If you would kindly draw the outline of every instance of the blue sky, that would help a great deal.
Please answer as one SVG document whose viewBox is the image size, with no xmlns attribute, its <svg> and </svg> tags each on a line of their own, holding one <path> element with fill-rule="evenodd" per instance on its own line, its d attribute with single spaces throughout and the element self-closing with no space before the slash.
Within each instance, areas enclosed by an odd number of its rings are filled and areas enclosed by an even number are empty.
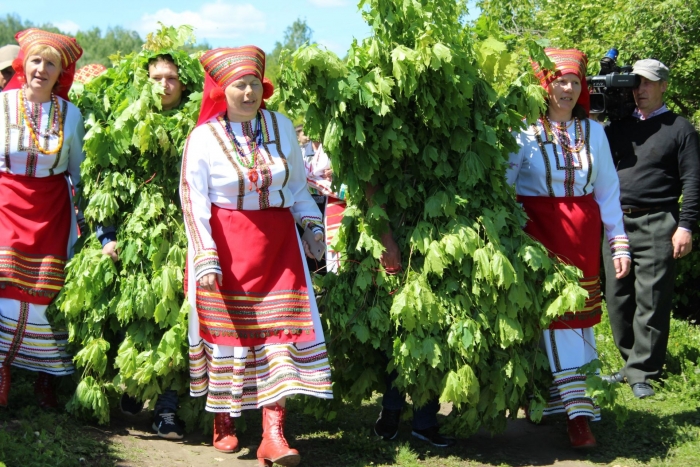
<svg viewBox="0 0 700 467">
<path fill-rule="evenodd" d="M 0 12 L 17 14 L 24 20 L 29 20 L 36 24 L 50 22 L 65 31 L 74 33 L 79 29 L 98 27 L 103 31 L 111 26 L 120 26 L 138 31 L 143 36 L 157 28 L 157 21 L 172 25 L 187 23 L 195 26 L 198 40 L 205 40 L 214 47 L 254 44 L 269 52 L 274 47 L 274 43 L 283 39 L 284 30 L 298 18 L 304 19 L 313 31 L 312 39 L 342 56 L 346 52 L 354 38 L 361 39 L 369 36 L 370 31 L 357 7 L 357 0 L 190 0 L 151 1 L 143 0 L 63 0 L 58 3 L 54 0 L 36 0 L 14 1 L 0 0 Z"/>
</svg>

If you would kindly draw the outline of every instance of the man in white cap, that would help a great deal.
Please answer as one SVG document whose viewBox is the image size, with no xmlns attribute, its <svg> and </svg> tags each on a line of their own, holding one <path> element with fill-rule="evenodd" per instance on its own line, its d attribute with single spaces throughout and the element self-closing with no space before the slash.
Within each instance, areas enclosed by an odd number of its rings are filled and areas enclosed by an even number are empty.
<svg viewBox="0 0 700 467">
<path fill-rule="evenodd" d="M 0 48 L 0 91 L 2 91 L 14 74 L 14 70 L 12 67 L 12 62 L 18 55 L 20 49 L 18 45 L 6 45 Z"/>
<path fill-rule="evenodd" d="M 615 279 L 615 272 L 606 266 L 606 300 L 615 342 L 625 362 L 624 367 L 606 379 L 611 382 L 628 381 L 637 399 L 655 395 L 650 381 L 659 378 L 664 362 L 668 340 L 675 275 L 675 261 L 690 253 L 692 246 L 692 231 L 698 224 L 700 201 L 700 146 L 696 130 L 688 120 L 670 111 L 664 103 L 663 96 L 668 87 L 669 69 L 658 60 L 646 59 L 634 63 L 633 72 L 641 77 L 641 84 L 633 92 L 637 108 L 632 116 L 611 123 L 606 130 L 619 178 L 625 228 L 629 238 L 633 264 L 630 274 L 622 280 Z M 678 200 L 682 194 L 683 199 L 680 213 Z"/>
</svg>

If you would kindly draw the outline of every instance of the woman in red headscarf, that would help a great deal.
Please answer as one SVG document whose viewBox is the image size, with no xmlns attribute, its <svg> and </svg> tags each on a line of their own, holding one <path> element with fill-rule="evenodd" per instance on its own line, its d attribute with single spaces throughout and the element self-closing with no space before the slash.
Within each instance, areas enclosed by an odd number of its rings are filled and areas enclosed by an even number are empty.
<svg viewBox="0 0 700 467">
<path fill-rule="evenodd" d="M 324 398 L 332 398 L 330 371 L 322 329 L 304 254 L 310 255 L 307 244 L 300 242 L 295 223 L 311 231 L 317 242 L 323 239 L 321 215 L 307 188 L 304 164 L 293 124 L 284 116 L 264 109 L 263 100 L 272 94 L 272 85 L 264 79 L 265 53 L 256 46 L 210 50 L 200 58 L 205 71 L 205 86 L 198 125 L 189 136 L 184 152 L 180 191 L 189 244 L 187 267 L 186 295 L 190 304 L 189 328 L 191 391 L 192 396 L 207 395 L 206 410 L 216 413 L 214 425 L 214 448 L 231 453 L 238 445 L 233 421 L 243 410 L 263 408 L 263 440 L 256 454 L 261 465 L 298 465 L 299 453 L 289 447 L 283 433 L 286 396 L 303 394 Z"/>
<path fill-rule="evenodd" d="M 74 371 L 71 357 L 65 351 L 67 334 L 53 331 L 46 317 L 46 308 L 60 291 L 64 282 L 64 267 L 72 252 L 72 246 L 77 238 L 76 219 L 72 201 L 72 189 L 80 183 L 80 165 L 84 158 L 82 147 L 84 128 L 81 112 L 67 100 L 67 93 L 72 83 L 75 63 L 83 52 L 75 39 L 37 29 L 29 29 L 16 34 L 21 50 L 13 64 L 16 74 L 0 95 L 0 148 L 4 149 L 0 162 L 0 361 L 0 406 L 7 405 L 10 386 L 10 365 L 40 372 L 34 389 L 41 405 L 46 407 L 57 406 L 52 387 L 52 377 L 70 374 Z"/>
<path fill-rule="evenodd" d="M 554 378 L 550 399 L 543 415 L 566 413 L 568 417 L 568 433 L 573 447 L 594 447 L 596 443 L 587 420 L 600 420 L 600 409 L 593 400 L 585 395 L 586 376 L 578 373 L 579 368 L 597 357 L 593 327 L 601 319 L 600 273 L 601 221 L 610 247 L 618 279 L 627 275 L 630 268 L 628 241 L 623 225 L 618 181 L 607 139 L 602 126 L 588 118 L 589 96 L 585 78 L 587 61 L 586 55 L 576 49 L 562 50 L 549 48 L 544 51 L 556 66 L 554 73 L 533 64 L 536 75 L 547 92 L 547 112 L 533 125 L 515 136 L 521 150 L 510 155 L 506 181 L 515 187 L 518 198 L 530 219 L 524 230 L 538 240 L 562 261 L 574 265 L 583 271 L 581 286 L 590 293 L 583 309 L 567 313 L 558 319 L 544 332 L 543 339 Z"/>
</svg>

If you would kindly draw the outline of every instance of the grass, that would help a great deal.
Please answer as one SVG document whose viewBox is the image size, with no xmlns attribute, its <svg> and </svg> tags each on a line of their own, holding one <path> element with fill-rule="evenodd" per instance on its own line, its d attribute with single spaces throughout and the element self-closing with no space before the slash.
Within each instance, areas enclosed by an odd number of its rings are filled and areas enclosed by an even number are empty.
<svg viewBox="0 0 700 467">
<path fill-rule="evenodd" d="M 627 413 L 627 419 L 620 427 L 612 411 L 604 410 L 602 422 L 592 425 L 600 447 L 587 453 L 574 452 L 568 446 L 563 418 L 550 418 L 540 427 L 530 425 L 521 419 L 511 423 L 506 433 L 492 437 L 484 432 L 460 441 L 454 448 L 443 450 L 430 447 L 410 436 L 410 423 L 404 420 L 396 442 L 378 442 L 371 429 L 379 411 L 379 397 L 366 401 L 359 407 L 346 405 L 333 421 L 319 420 L 303 413 L 303 399 L 290 400 L 287 434 L 293 446 L 301 451 L 305 467 L 345 466 L 461 467 L 547 465 L 567 460 L 584 465 L 679 467 L 700 466 L 700 328 L 682 321 L 673 320 L 667 362 L 667 373 L 654 398 L 640 401 L 635 399 L 626 385 L 618 389 L 618 400 Z M 149 465 L 147 451 L 122 452 L 119 444 L 95 426 L 61 412 L 42 412 L 35 403 L 32 390 L 33 374 L 14 369 L 10 408 L 0 410 L 0 467 L 24 467 Z M 613 343 L 609 327 L 605 319 L 597 328 L 597 344 L 605 373 L 620 368 L 621 361 Z M 260 411 L 246 412 L 247 430 L 239 435 L 242 446 L 254 446 L 260 441 Z M 243 460 L 254 460 L 254 451 L 237 457 Z M 63 387 L 64 402 L 71 387 Z"/>
<path fill-rule="evenodd" d="M 100 431 L 62 411 L 45 411 L 39 408 L 33 394 L 34 373 L 13 368 L 9 408 L 0 409 L 0 466 L 15 467 L 70 467 L 75 466 L 86 467 L 103 467 L 114 466 L 121 458 L 109 440 L 104 437 Z M 66 402 L 70 384 L 64 381 L 59 390 L 62 396 L 61 401 Z"/>
</svg>

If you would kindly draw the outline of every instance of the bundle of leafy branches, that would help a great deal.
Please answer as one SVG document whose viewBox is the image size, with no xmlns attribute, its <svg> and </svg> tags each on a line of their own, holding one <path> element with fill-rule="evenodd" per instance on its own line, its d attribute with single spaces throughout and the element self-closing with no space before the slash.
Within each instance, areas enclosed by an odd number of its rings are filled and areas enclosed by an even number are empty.
<svg viewBox="0 0 700 467">
<path fill-rule="evenodd" d="M 86 130 L 84 145 L 86 159 L 82 166 L 86 219 L 92 228 L 81 237 L 78 252 L 68 265 L 66 285 L 56 302 L 53 319 L 67 327 L 79 378 L 77 390 L 68 405 L 70 411 L 94 416 L 102 423 L 109 421 L 109 407 L 123 390 L 141 400 L 154 403 L 157 395 L 168 389 L 184 392 L 188 389 L 187 318 L 182 286 L 187 244 L 178 195 L 180 159 L 186 138 L 196 123 L 201 99 L 203 71 L 196 55 L 189 55 L 181 49 L 188 42 L 195 43 L 191 27 L 165 27 L 149 36 L 141 52 L 114 58 L 114 67 L 99 77 L 87 83 L 75 102 L 85 118 Z M 177 109 L 161 111 L 162 86 L 148 79 L 148 61 L 161 53 L 169 55 L 179 68 L 179 78 L 187 86 L 183 102 Z M 93 231 L 97 224 L 117 227 L 119 260 L 116 264 L 105 254 Z"/>
<path fill-rule="evenodd" d="M 452 0 L 364 0 L 365 18 L 374 31 L 371 38 L 352 44 L 344 63 L 329 51 L 311 45 L 283 58 L 276 99 L 291 113 L 304 117 L 305 131 L 312 139 L 321 138 L 332 160 L 336 181 L 347 183 L 350 203 L 334 247 L 345 258 L 339 273 L 326 275 L 324 313 L 337 398 L 358 401 L 384 389 L 384 373 L 397 370 L 396 386 L 408 393 L 415 406 L 435 396 L 454 405 L 448 429 L 466 436 L 482 426 L 495 431 L 505 428 L 507 412 L 512 416 L 535 395 L 531 408 L 542 409 L 551 376 L 545 354 L 537 348 L 541 333 L 556 316 L 581 306 L 586 293 L 576 285 L 577 271 L 550 258 L 544 248 L 521 231 L 526 218 L 505 181 L 507 155 L 518 149 L 510 132 L 522 127 L 524 117 L 537 117 L 544 103 L 540 87 L 523 75 L 498 94 L 491 85 L 496 70 L 525 68 L 493 40 L 477 46 L 461 20 L 466 12 L 466 3 Z M 395 276 L 385 275 L 378 261 L 383 249 L 380 239 L 388 221 L 401 251 L 404 271 Z M 370 204 L 364 193 L 368 184 L 379 188 Z M 532 53 L 546 63 L 542 49 L 533 44 Z"/>
</svg>

